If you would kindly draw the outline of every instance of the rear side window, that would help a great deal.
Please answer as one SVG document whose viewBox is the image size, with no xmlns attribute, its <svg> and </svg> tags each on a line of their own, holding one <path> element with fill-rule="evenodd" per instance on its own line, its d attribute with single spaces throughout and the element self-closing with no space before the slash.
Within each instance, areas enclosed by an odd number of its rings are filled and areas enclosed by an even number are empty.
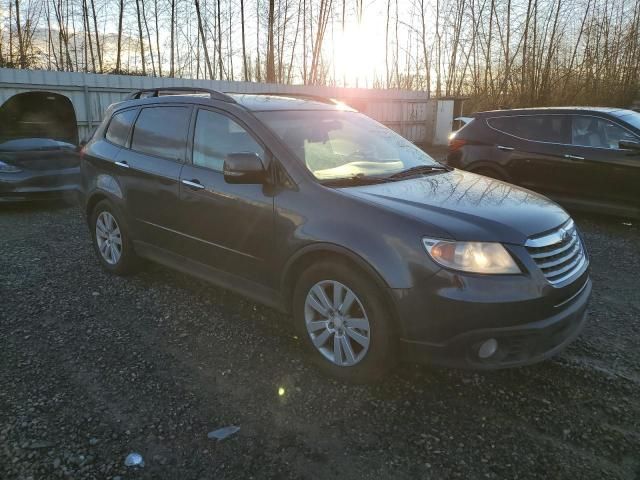
<svg viewBox="0 0 640 480">
<path fill-rule="evenodd" d="M 264 150 L 243 127 L 225 115 L 206 110 L 198 110 L 194 137 L 193 156 L 193 164 L 199 166 L 222 172 L 225 158 L 229 153 L 255 153 L 264 160 Z"/>
<path fill-rule="evenodd" d="M 190 109 L 186 107 L 161 107 L 143 108 L 134 126 L 131 148 L 139 152 L 179 161 L 183 160 L 186 144 L 186 140 L 190 117 Z"/>
<path fill-rule="evenodd" d="M 128 140 L 130 130 L 137 113 L 137 109 L 132 109 L 124 111 L 118 113 L 113 116 L 110 122 L 105 135 L 106 139 L 112 143 L 122 146 L 126 146 L 127 138 Z"/>
<path fill-rule="evenodd" d="M 569 129 L 570 127 L 570 121 L 568 117 L 564 115 L 529 115 L 525 116 L 514 116 L 496 117 L 487 119 L 487 123 L 493 128 L 503 133 L 527 140 L 533 141 L 566 144 L 570 143 Z"/>
</svg>

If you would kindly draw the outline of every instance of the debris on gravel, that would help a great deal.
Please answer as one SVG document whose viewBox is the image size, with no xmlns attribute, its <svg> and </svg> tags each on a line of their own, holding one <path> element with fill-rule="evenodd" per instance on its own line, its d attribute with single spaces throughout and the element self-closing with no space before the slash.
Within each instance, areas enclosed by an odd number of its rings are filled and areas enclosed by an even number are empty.
<svg viewBox="0 0 640 480">
<path fill-rule="evenodd" d="M 128 455 L 125 459 L 124 464 L 127 467 L 137 467 L 141 468 L 145 465 L 143 457 L 139 453 L 133 452 Z M 154 458 L 157 457 L 156 455 Z"/>
<path fill-rule="evenodd" d="M 0 479 L 261 478 L 340 478 L 640 479 L 640 283 L 640 228 L 610 217 L 576 216 L 591 257 L 594 289 L 587 326 L 580 338 L 558 357 L 535 366 L 488 373 L 461 371 L 405 365 L 376 385 L 347 385 L 321 375 L 306 358 L 286 316 L 225 291 L 154 264 L 125 279 L 104 273 L 96 258 L 79 208 L 24 206 L 0 208 Z M 213 442 L 204 435 L 214 425 L 243 425 L 233 441 Z M 145 468 L 126 467 L 123 458 L 136 451 L 144 458 Z"/>
<path fill-rule="evenodd" d="M 216 439 L 217 441 L 221 441 L 231 436 L 239 431 L 241 427 L 233 426 L 228 426 L 212 431 L 208 433 L 208 439 Z"/>
</svg>

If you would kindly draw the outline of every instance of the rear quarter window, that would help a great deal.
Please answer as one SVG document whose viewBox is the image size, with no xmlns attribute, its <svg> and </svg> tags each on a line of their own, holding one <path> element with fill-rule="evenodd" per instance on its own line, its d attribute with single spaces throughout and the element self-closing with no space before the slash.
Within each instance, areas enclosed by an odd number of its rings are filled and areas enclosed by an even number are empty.
<svg viewBox="0 0 640 480">
<path fill-rule="evenodd" d="M 531 141 L 553 143 L 570 144 L 569 137 L 570 121 L 568 117 L 564 115 L 528 115 L 518 116 L 514 116 L 492 117 L 487 119 L 487 124 L 492 128 L 508 135 Z"/>
<path fill-rule="evenodd" d="M 126 146 L 127 141 L 131 127 L 137 113 L 137 109 L 131 109 L 117 113 L 113 116 L 106 131 L 105 138 L 112 143 L 122 146 Z"/>
</svg>

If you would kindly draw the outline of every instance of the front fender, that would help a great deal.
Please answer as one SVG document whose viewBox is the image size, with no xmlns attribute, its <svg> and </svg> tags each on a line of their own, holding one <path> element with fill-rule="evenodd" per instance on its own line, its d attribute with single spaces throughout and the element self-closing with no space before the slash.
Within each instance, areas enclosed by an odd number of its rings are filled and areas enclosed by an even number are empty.
<svg viewBox="0 0 640 480">
<path fill-rule="evenodd" d="M 343 193 L 317 185 L 307 185 L 304 191 L 283 191 L 277 196 L 275 227 L 277 242 L 276 248 L 279 258 L 273 266 L 283 272 L 301 256 L 311 251 L 324 249 L 347 255 L 359 264 L 364 265 L 378 276 L 388 288 L 409 288 L 440 270 L 439 266 L 430 259 L 422 244 L 422 238 L 426 232 L 424 223 L 412 217 L 400 215 L 393 211 Z"/>
</svg>

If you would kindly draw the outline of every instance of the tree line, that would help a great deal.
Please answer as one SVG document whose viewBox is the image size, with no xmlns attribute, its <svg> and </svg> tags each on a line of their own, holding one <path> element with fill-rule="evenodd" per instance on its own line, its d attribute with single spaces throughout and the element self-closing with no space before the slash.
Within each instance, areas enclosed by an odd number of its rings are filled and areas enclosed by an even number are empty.
<svg viewBox="0 0 640 480">
<path fill-rule="evenodd" d="M 228 0 L 0 0 L 0 66 L 6 67 L 266 82 L 425 90 L 436 96 L 469 97 L 472 108 L 566 104 L 627 105 L 640 95 L 640 0 L 369 0 Z M 349 76 L 336 70 L 335 51 L 348 48 L 341 35 L 346 30 L 367 31 L 384 40 L 380 51 L 371 51 L 370 71 L 359 71 Z"/>
</svg>

